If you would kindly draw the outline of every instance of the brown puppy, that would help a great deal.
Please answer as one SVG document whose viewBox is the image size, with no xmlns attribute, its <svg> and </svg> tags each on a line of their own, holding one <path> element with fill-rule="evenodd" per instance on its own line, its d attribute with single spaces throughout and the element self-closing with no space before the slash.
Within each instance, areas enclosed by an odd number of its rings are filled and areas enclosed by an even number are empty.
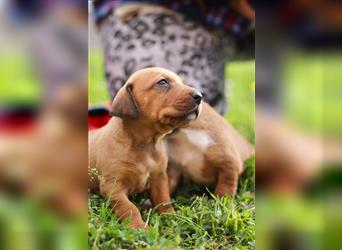
<svg viewBox="0 0 342 250">
<path fill-rule="evenodd" d="M 130 226 L 141 228 L 146 226 L 136 206 L 127 198 L 133 192 L 140 192 L 147 190 L 154 206 L 158 206 L 158 213 L 172 212 L 173 208 L 170 202 L 167 173 L 167 155 L 165 145 L 164 136 L 171 132 L 176 128 L 184 126 L 197 117 L 202 97 L 200 93 L 194 89 L 184 85 L 180 77 L 170 71 L 160 68 L 147 68 L 134 73 L 120 90 L 114 100 L 112 106 L 113 117 L 107 125 L 90 133 L 89 138 L 89 166 L 92 173 L 94 167 L 99 175 L 98 181 L 101 194 L 109 199 L 118 217 L 122 220 L 131 216 Z M 96 180 L 91 180 L 91 186 L 97 185 Z"/>
<path fill-rule="evenodd" d="M 5 191 L 18 197 L 30 197 L 59 216 L 72 217 L 81 215 L 83 220 L 87 216 L 88 178 L 85 169 L 87 165 L 88 142 L 87 131 L 87 106 L 88 94 L 85 83 L 74 82 L 70 84 L 60 84 L 55 90 L 54 95 L 42 109 L 35 121 L 35 127 L 24 134 L 20 133 L 0 134 L 0 192 Z"/>
<path fill-rule="evenodd" d="M 207 104 L 203 103 L 202 111 L 198 118 L 189 124 L 186 128 L 182 128 L 168 136 L 167 143 L 169 162 L 168 172 L 169 178 L 169 188 L 171 193 L 175 191 L 182 173 L 186 175 L 195 182 L 206 185 L 217 183 L 215 193 L 220 196 L 227 195 L 235 195 L 237 188 L 239 174 L 244 170 L 243 162 L 253 154 L 253 147 L 222 117 Z"/>
</svg>

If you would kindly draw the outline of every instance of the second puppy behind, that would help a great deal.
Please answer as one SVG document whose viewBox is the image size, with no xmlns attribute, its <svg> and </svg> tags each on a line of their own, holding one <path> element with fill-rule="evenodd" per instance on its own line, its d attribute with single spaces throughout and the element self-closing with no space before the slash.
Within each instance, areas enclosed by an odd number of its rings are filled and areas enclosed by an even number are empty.
<svg viewBox="0 0 342 250">
<path fill-rule="evenodd" d="M 186 175 L 195 182 L 201 184 L 209 186 L 216 183 L 215 194 L 221 196 L 227 195 L 231 196 L 235 195 L 237 189 L 239 176 L 244 169 L 244 161 L 253 155 L 254 150 L 251 144 L 241 135 L 222 117 L 206 103 L 202 102 L 202 111 L 197 119 L 193 121 L 185 128 L 178 129 L 167 137 L 167 144 L 169 160 L 168 167 L 169 187 L 171 194 L 175 191 L 182 175 Z"/>
</svg>

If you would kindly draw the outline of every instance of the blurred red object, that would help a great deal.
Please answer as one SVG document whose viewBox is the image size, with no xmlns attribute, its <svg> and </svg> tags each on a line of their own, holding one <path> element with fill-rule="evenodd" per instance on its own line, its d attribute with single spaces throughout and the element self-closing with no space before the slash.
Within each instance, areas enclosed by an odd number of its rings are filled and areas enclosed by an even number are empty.
<svg viewBox="0 0 342 250">
<path fill-rule="evenodd" d="M 36 128 L 37 120 L 37 113 L 34 109 L 28 108 L 23 109 L 21 108 L 12 108 L 0 112 L 0 134 L 12 135 L 10 134 L 16 135 L 29 134 Z M 107 124 L 111 117 L 109 110 L 110 103 L 107 105 L 101 105 L 91 106 L 88 111 L 88 131 L 99 128 Z"/>
<path fill-rule="evenodd" d="M 22 108 L 18 107 L 20 108 L 11 108 L 5 109 L 0 111 L 0 135 L 6 134 L 7 135 L 15 134 L 16 135 L 28 134 L 32 132 L 36 126 L 37 122 L 37 113 L 34 108 Z"/>
<path fill-rule="evenodd" d="M 99 128 L 107 124 L 111 117 L 109 110 L 110 104 L 106 104 L 108 105 L 101 105 L 91 106 L 88 111 L 88 131 Z"/>
</svg>

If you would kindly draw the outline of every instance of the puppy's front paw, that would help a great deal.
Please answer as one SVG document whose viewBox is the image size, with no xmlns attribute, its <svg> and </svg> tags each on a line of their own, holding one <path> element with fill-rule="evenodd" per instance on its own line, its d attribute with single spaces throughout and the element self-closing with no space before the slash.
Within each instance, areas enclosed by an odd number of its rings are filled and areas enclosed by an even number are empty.
<svg viewBox="0 0 342 250">
<path fill-rule="evenodd" d="M 234 197 L 236 193 L 236 188 L 232 187 L 234 188 L 217 188 L 214 193 L 216 193 L 214 194 L 220 197 L 228 196 L 229 197 Z"/>
<path fill-rule="evenodd" d="M 171 214 L 175 212 L 175 211 L 172 205 L 170 204 L 160 204 L 158 208 L 158 212 L 161 214 L 165 214 L 167 213 Z"/>
</svg>

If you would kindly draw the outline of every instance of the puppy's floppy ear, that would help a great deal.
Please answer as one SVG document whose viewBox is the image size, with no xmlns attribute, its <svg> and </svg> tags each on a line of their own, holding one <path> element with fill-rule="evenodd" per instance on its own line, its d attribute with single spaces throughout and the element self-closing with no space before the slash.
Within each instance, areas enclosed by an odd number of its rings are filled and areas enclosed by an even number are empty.
<svg viewBox="0 0 342 250">
<path fill-rule="evenodd" d="M 139 109 L 137 104 L 132 93 L 132 84 L 129 83 L 125 85 L 127 86 L 121 88 L 118 92 L 116 96 L 113 101 L 112 106 L 111 112 L 112 116 L 116 116 L 122 118 L 124 118 L 135 119 L 139 117 Z"/>
</svg>

